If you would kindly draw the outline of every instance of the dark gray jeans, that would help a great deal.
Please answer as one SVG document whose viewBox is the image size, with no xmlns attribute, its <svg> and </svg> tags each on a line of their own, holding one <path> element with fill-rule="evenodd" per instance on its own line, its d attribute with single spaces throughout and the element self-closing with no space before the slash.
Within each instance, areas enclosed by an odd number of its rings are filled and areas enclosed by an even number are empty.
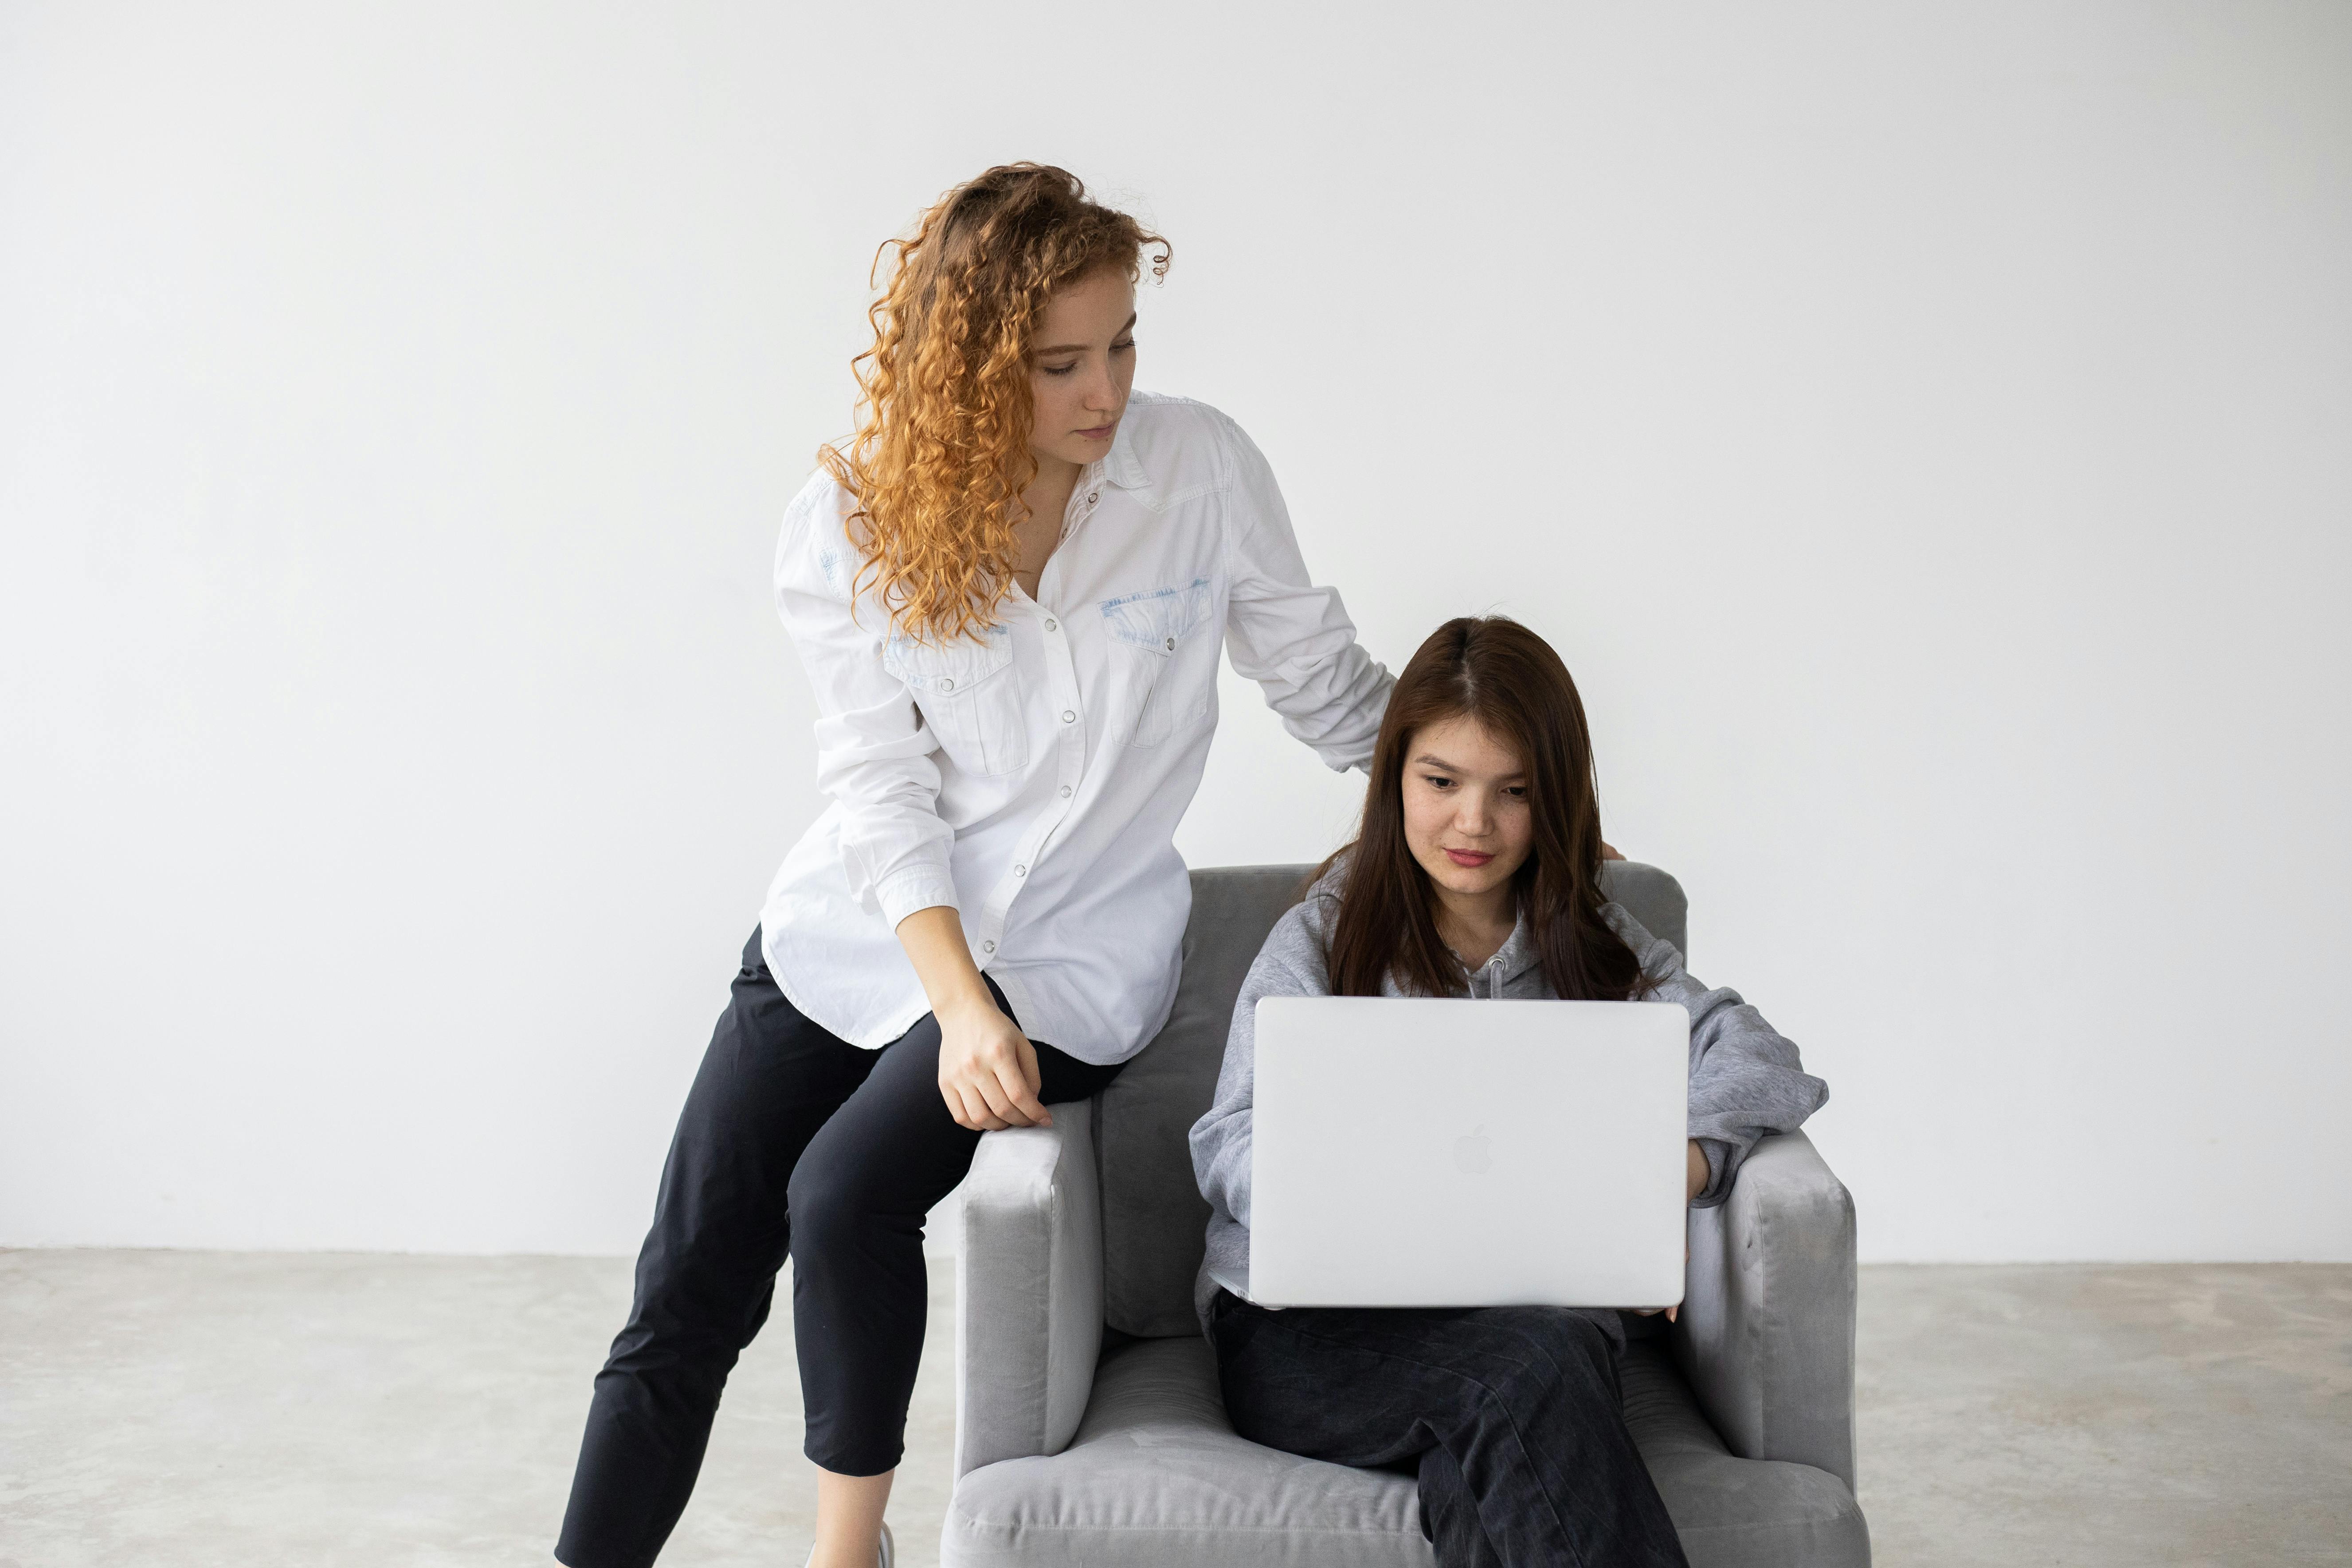
<svg viewBox="0 0 2352 1568">
<path fill-rule="evenodd" d="M 1687 1568 L 1676 1534 L 1624 1422 L 1616 1368 L 1620 1340 L 1595 1317 L 1566 1309 L 1399 1310 L 1299 1308 L 1270 1312 L 1220 1291 L 1210 1313 L 1227 1415 L 1243 1437 L 1298 1455 L 1361 1468 L 1417 1468 L 1423 1523 L 1441 1568 Z"/>
</svg>

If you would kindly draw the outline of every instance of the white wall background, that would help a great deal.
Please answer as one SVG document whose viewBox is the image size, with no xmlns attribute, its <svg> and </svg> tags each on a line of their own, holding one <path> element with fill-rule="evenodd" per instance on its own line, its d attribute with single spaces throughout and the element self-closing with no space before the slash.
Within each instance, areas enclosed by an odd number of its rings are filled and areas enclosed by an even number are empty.
<svg viewBox="0 0 2352 1568">
<path fill-rule="evenodd" d="M 1504 608 L 1561 646 L 1594 714 L 1611 837 L 1687 884 L 1698 972 L 1746 988 L 1835 1088 L 1814 1131 L 1858 1196 L 1871 1258 L 2352 1258 L 2352 1188 L 2340 1165 L 2352 1041 L 2339 1002 L 2351 938 L 2352 9 L 2330 4 L 1431 7 L 459 5 L 134 6 L 5 2 L 0 28 L 0 1243 L 628 1251 L 643 1227 L 667 1131 L 774 862 L 814 811 L 805 689 L 767 598 L 772 530 L 820 440 L 845 429 L 871 251 L 945 186 L 1002 159 L 1058 161 L 1165 226 L 1176 267 L 1143 304 L 1142 383 L 1216 402 L 1251 428 L 1284 479 L 1308 555 L 1392 665 L 1445 616 Z M 1195 864 L 1318 857 L 1346 826 L 1353 795 L 1237 689 L 1182 847 Z"/>
</svg>

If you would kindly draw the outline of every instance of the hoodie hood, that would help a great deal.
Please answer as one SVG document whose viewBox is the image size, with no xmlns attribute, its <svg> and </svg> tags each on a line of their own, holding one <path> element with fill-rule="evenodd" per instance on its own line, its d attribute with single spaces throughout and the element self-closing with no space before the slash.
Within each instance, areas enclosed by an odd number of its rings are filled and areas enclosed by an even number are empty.
<svg viewBox="0 0 2352 1568">
<path fill-rule="evenodd" d="M 1507 941 L 1486 963 L 1474 971 L 1464 965 L 1468 980 L 1468 994 L 1473 997 L 1500 998 L 1507 993 L 1527 994 L 1525 984 L 1531 976 L 1539 979 L 1540 962 L 1526 914 L 1521 910 Z"/>
<path fill-rule="evenodd" d="M 1484 963 L 1475 968 L 1462 963 L 1467 996 L 1475 999 L 1549 995 L 1541 986 L 1540 961 L 1526 913 L 1522 909 L 1506 942 Z M 1328 942 L 1346 880 L 1348 858 L 1343 854 L 1307 891 L 1311 921 L 1318 938 Z M 1392 980 L 1384 980 L 1382 989 L 1386 994 L 1401 995 Z"/>
</svg>

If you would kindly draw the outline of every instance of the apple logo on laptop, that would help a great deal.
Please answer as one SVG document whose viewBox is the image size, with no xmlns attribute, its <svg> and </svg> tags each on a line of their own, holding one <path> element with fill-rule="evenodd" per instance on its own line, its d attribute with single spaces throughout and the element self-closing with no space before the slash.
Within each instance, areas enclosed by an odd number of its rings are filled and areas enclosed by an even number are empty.
<svg viewBox="0 0 2352 1568">
<path fill-rule="evenodd" d="M 1491 1140 L 1485 1134 L 1483 1123 L 1470 1134 L 1457 1139 L 1454 1145 L 1454 1161 L 1460 1172 L 1470 1174 L 1485 1174 L 1491 1168 Z"/>
</svg>

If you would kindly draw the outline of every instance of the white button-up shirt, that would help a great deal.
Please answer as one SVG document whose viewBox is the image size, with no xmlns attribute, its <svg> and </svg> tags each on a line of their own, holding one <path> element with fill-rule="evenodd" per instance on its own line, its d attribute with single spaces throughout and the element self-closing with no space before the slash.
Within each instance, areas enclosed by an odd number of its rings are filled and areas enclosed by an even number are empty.
<svg viewBox="0 0 2352 1568">
<path fill-rule="evenodd" d="M 1360 647 L 1337 591 L 1310 584 L 1269 466 L 1236 424 L 1203 404 L 1135 393 L 1108 455 L 1082 472 L 1035 599 L 1016 589 L 984 632 L 942 646 L 898 634 L 868 585 L 852 603 L 862 557 L 846 534 L 849 496 L 821 471 L 787 510 L 776 566 L 779 608 L 815 689 L 818 783 L 835 801 L 786 857 L 762 910 L 762 945 L 776 982 L 805 1017 L 856 1046 L 877 1049 L 903 1035 L 929 1007 L 894 929 L 907 914 L 938 904 L 957 908 L 975 963 L 999 984 L 1026 1033 L 1088 1063 L 1111 1064 L 1136 1054 L 1163 1025 L 1175 994 L 1191 888 L 1171 837 L 1201 779 L 1215 722 L 1218 648 L 1262 689 L 1288 730 L 1336 769 L 1368 765 L 1392 679 Z"/>
</svg>

